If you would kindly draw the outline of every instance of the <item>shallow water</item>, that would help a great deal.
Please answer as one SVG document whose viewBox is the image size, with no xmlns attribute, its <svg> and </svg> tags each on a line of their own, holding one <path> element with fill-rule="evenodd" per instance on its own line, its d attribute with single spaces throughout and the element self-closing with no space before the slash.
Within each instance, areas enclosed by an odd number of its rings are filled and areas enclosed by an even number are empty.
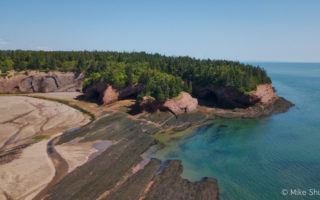
<svg viewBox="0 0 320 200">
<path fill-rule="evenodd" d="M 228 200 L 240 199 L 249 200 L 306 199 L 320 199 L 320 64 L 292 63 L 260 63 L 267 71 L 271 77 L 279 95 L 285 97 L 297 105 L 285 113 L 262 119 L 248 120 L 215 120 L 211 124 L 196 129 L 193 134 L 177 141 L 172 141 L 165 149 L 158 151 L 155 157 L 162 159 L 177 159 L 182 160 L 184 168 L 183 177 L 193 180 L 198 180 L 205 176 L 213 177 L 218 179 L 221 192 L 221 199 Z M 292 193 L 294 189 L 307 192 L 306 196 Z M 308 189 L 314 189 L 319 191 L 319 195 L 313 194 Z M 289 194 L 284 195 L 280 192 L 287 190 Z"/>
</svg>

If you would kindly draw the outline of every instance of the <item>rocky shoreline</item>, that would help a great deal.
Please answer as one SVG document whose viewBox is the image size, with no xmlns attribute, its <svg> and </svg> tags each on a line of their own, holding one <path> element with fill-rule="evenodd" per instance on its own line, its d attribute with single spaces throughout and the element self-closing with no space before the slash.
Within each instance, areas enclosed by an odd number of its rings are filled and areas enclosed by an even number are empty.
<svg viewBox="0 0 320 200">
<path fill-rule="evenodd" d="M 118 91 L 110 86 L 100 88 L 99 96 L 106 105 L 100 106 L 94 104 L 73 99 L 73 104 L 93 110 L 93 113 L 100 113 L 95 121 L 81 128 L 59 136 L 56 145 L 64 145 L 76 140 L 79 146 L 89 143 L 104 141 L 112 142 L 112 145 L 93 158 L 60 177 L 58 182 L 52 184 L 41 194 L 41 198 L 48 199 L 144 199 L 191 199 L 219 199 L 218 181 L 212 178 L 206 178 L 197 182 L 191 182 L 181 177 L 183 167 L 180 161 L 175 160 L 169 161 L 161 161 L 154 159 L 144 159 L 142 155 L 156 145 L 161 145 L 156 135 L 182 132 L 204 124 L 217 117 L 228 118 L 253 118 L 264 117 L 287 111 L 293 104 L 285 99 L 277 96 L 271 84 L 258 85 L 256 90 L 242 97 L 240 102 L 233 96 L 233 92 L 221 95 L 220 104 L 226 96 L 231 98 L 225 105 L 235 102 L 240 105 L 248 104 L 248 97 L 255 105 L 238 108 L 227 109 L 210 107 L 198 104 L 198 100 L 184 91 L 177 97 L 160 104 L 153 101 L 148 97 L 144 97 L 141 102 L 136 100 L 135 104 L 116 106 L 122 102 L 118 100 L 137 92 L 141 86 L 133 90 L 129 89 Z M 57 92 L 64 88 L 72 88 L 76 90 L 74 86 L 79 84 L 76 77 L 70 78 L 72 87 L 68 87 L 69 82 L 59 81 L 65 83 L 54 89 L 47 87 L 48 74 L 42 75 L 32 75 L 27 87 L 20 83 L 30 79 L 27 77 L 16 79 L 12 85 L 18 85 L 18 89 L 10 92 L 46 92 L 50 91 Z M 138 105 L 141 111 L 132 115 L 129 110 L 134 105 Z M 50 100 L 56 99 L 51 93 Z M 207 88 L 205 93 L 213 92 Z M 1 80 L 0 85 L 8 82 Z M 42 88 L 41 91 L 34 88 Z M 151 108 L 152 112 L 146 112 Z M 30 88 L 25 90 L 23 88 Z"/>
<path fill-rule="evenodd" d="M 140 120 L 133 120 L 126 114 L 118 112 L 115 113 L 110 113 L 87 126 L 81 129 L 62 135 L 57 145 L 65 143 L 80 137 L 82 138 L 80 142 L 85 142 L 97 140 L 106 140 L 115 141 L 113 145 L 98 156 L 92 160 L 77 168 L 66 176 L 58 183 L 50 189 L 45 198 L 46 199 L 147 199 L 218 199 L 218 188 L 216 179 L 207 178 L 201 181 L 193 183 L 179 177 L 183 170 L 180 161 L 173 161 L 161 162 L 152 158 L 144 167 L 139 170 L 132 170 L 143 161 L 141 155 L 151 147 L 157 144 L 157 141 L 151 136 L 161 130 L 156 125 L 146 121 Z M 172 117 L 172 123 L 181 121 Z M 172 128 L 175 125 L 171 124 Z"/>
<path fill-rule="evenodd" d="M 189 113 L 183 113 L 177 116 L 170 112 L 141 113 L 133 119 L 131 115 L 121 112 L 110 112 L 91 124 L 83 128 L 61 136 L 57 145 L 60 145 L 71 141 L 77 138 L 82 138 L 79 143 L 100 140 L 104 140 L 113 141 L 114 144 L 97 157 L 81 166 L 65 176 L 62 180 L 50 189 L 45 197 L 45 199 L 89 199 L 204 199 L 219 199 L 219 192 L 217 180 L 210 178 L 205 178 L 198 182 L 190 182 L 180 177 L 183 168 L 180 161 L 166 161 L 162 162 L 153 158 L 139 170 L 133 170 L 145 160 L 140 156 L 155 145 L 159 145 L 158 140 L 155 139 L 154 135 L 160 132 L 169 132 L 167 131 L 179 132 L 191 129 L 217 117 L 223 117 L 232 118 L 236 117 L 249 118 L 267 116 L 274 113 L 284 112 L 293 105 L 284 99 L 279 97 L 269 102 L 271 104 L 265 105 L 260 105 L 255 108 L 230 110 L 220 113 L 215 110 L 208 112 L 205 108 L 201 108 L 197 111 Z M 82 177 L 80 181 L 78 177 Z"/>
<path fill-rule="evenodd" d="M 197 110 L 190 112 L 183 112 L 178 115 L 171 112 L 158 111 L 153 113 L 144 112 L 134 116 L 122 111 L 122 108 L 114 105 L 102 106 L 108 108 L 116 107 L 116 109 L 107 110 L 102 113 L 98 119 L 82 128 L 62 134 L 55 145 L 60 146 L 71 142 L 77 139 L 77 145 L 81 145 L 89 142 L 93 143 L 99 141 L 109 141 L 113 144 L 97 156 L 77 167 L 69 173 L 65 174 L 55 183 L 46 188 L 46 191 L 41 193 L 41 198 L 48 199 L 160 199 L 219 199 L 218 181 L 209 177 L 197 182 L 191 182 L 180 177 L 183 169 L 180 161 L 161 161 L 154 159 L 145 160 L 142 155 L 155 145 L 162 146 L 155 135 L 160 134 L 165 135 L 169 133 L 182 133 L 185 131 L 204 124 L 209 121 L 217 117 L 224 117 L 231 118 L 238 117 L 246 118 L 265 116 L 275 113 L 286 111 L 292 104 L 282 98 L 278 97 L 266 104 L 258 105 L 254 108 L 227 110 L 223 109 L 219 110 L 206 107 L 198 106 Z M 50 93 L 50 99 L 54 100 L 54 94 L 60 93 Z M 73 100 L 78 103 L 84 103 L 77 100 Z M 122 105 L 122 107 L 128 107 L 128 105 Z M 121 101 L 114 104 L 121 104 Z"/>
<path fill-rule="evenodd" d="M 210 108 L 206 107 L 202 107 L 202 110 L 206 112 L 211 112 L 214 116 L 218 117 L 227 118 L 258 118 L 272 116 L 270 115 L 277 114 L 287 112 L 290 108 L 294 106 L 294 104 L 282 97 L 276 97 L 271 101 L 267 103 L 259 103 L 253 106 L 243 109 L 239 108 L 230 110 L 226 109 Z"/>
<path fill-rule="evenodd" d="M 206 110 L 223 117 L 257 117 L 270 115 L 274 113 L 284 112 L 294 104 L 277 95 L 271 84 L 259 84 L 255 90 L 248 93 L 241 93 L 229 87 L 219 87 L 211 85 L 204 87 L 194 86 L 193 96 L 186 92 L 182 92 L 176 97 L 172 99 L 168 99 L 164 102 L 157 102 L 151 97 L 146 96 L 137 102 L 140 111 L 147 111 L 166 110 L 178 115 L 184 113 L 188 113 L 197 111 L 199 105 Z M 12 71 L 6 78 L 0 77 L 0 93 L 29 93 L 68 92 L 82 91 L 84 78 L 83 74 L 76 75 L 70 72 L 39 72 L 35 71 L 17 72 Z M 145 86 L 141 84 L 130 86 L 123 88 L 116 88 L 103 82 L 99 82 L 84 88 L 84 92 L 83 99 L 93 101 L 105 105 L 111 104 L 120 100 L 134 98 L 142 91 Z M 208 106 L 207 103 L 209 101 L 218 106 Z"/>
</svg>

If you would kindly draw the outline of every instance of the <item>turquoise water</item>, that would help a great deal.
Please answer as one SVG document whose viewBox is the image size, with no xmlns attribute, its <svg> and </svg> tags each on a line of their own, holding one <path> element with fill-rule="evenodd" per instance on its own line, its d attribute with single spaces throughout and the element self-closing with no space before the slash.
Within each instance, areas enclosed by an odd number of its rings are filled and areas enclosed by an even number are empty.
<svg viewBox="0 0 320 200">
<path fill-rule="evenodd" d="M 156 157 L 163 160 L 170 159 L 181 159 L 184 167 L 183 176 L 193 181 L 199 180 L 206 176 L 218 179 L 221 192 L 221 200 L 266 200 L 289 199 L 320 199 L 320 64 L 290 63 L 260 63 L 267 71 L 271 77 L 279 95 L 285 97 L 297 105 L 285 113 L 262 119 L 248 120 L 215 120 L 209 125 L 198 128 L 192 134 L 180 140 L 171 142 L 168 147 L 158 152 Z M 281 195 L 283 189 L 291 190 L 298 189 L 307 191 L 307 195 Z M 309 188 L 319 190 L 319 195 L 310 194 Z"/>
</svg>

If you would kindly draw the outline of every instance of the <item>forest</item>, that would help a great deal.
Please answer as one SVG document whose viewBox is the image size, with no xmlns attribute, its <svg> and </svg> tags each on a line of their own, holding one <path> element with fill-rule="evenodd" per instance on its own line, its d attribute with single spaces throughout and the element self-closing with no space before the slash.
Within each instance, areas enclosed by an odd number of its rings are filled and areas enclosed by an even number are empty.
<svg viewBox="0 0 320 200">
<path fill-rule="evenodd" d="M 5 73 L 10 70 L 21 71 L 29 70 L 50 71 L 68 71 L 85 74 L 85 87 L 101 80 L 118 88 L 122 88 L 140 83 L 145 85 L 145 89 L 141 95 L 149 95 L 160 101 L 177 96 L 182 90 L 192 92 L 193 85 L 202 86 L 210 85 L 231 87 L 241 92 L 248 92 L 254 90 L 258 84 L 271 83 L 271 81 L 264 69 L 258 66 L 254 66 L 234 61 L 221 60 L 201 59 L 192 58 L 187 56 L 167 56 L 142 52 L 125 52 L 103 51 L 46 51 L 12 50 L 0 50 L 0 67 L 1 73 Z"/>
</svg>

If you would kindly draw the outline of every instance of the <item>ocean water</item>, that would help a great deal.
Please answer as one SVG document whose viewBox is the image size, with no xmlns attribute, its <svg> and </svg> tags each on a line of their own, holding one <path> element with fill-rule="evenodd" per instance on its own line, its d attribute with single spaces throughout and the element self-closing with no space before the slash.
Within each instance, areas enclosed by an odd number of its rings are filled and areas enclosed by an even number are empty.
<svg viewBox="0 0 320 200">
<path fill-rule="evenodd" d="M 165 148 L 157 153 L 155 157 L 165 160 L 170 159 L 178 159 L 182 161 L 184 168 L 182 176 L 192 181 L 196 181 L 204 177 L 215 177 L 219 183 L 221 200 L 263 200 L 298 199 L 320 199 L 320 64 L 302 63 L 253 63 L 258 64 L 266 69 L 279 95 L 286 98 L 296 105 L 287 112 L 262 119 L 246 120 L 242 119 L 230 120 L 214 120 L 211 124 L 198 128 L 190 135 L 177 141 L 173 141 Z"/>
</svg>

